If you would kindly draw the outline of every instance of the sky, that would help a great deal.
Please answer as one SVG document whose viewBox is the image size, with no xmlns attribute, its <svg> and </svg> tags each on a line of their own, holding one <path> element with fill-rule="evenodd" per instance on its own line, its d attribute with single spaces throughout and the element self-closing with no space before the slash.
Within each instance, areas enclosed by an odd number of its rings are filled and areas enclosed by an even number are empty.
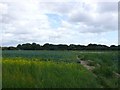
<svg viewBox="0 0 120 90">
<path fill-rule="evenodd" d="M 89 43 L 102 44 L 109 45 L 107 46 L 114 45 L 118 45 L 118 1 L 116 0 L 110 0 L 105 2 L 101 0 L 73 0 L 43 0 L 0 0 L 0 37 L 1 37 L 0 41 L 0 45 L 5 46 L 15 46 L 19 44 L 28 43 L 32 43 L 34 42 L 39 44 L 42 45 L 46 43 L 55 44 L 75 44 L 88 45 Z"/>
</svg>

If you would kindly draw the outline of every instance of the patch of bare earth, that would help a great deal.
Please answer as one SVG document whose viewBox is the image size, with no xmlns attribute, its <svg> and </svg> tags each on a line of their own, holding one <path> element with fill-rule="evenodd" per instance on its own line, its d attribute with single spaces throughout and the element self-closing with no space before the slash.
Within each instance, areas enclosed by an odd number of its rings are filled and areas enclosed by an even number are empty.
<svg viewBox="0 0 120 90">
<path fill-rule="evenodd" d="M 89 60 L 81 60 L 77 55 L 77 58 L 78 62 L 86 68 L 91 71 L 96 67 L 94 66 L 90 66 L 89 63 L 93 61 Z"/>
<path fill-rule="evenodd" d="M 81 64 L 89 70 L 91 71 L 96 67 L 94 66 L 89 66 L 89 62 L 88 61 L 84 61 L 80 60 L 81 63 L 79 64 Z"/>
<path fill-rule="evenodd" d="M 115 72 L 113 72 L 116 77 L 119 78 L 120 78 L 120 74 Z"/>
<path fill-rule="evenodd" d="M 94 61 L 88 60 L 81 60 L 78 56 L 77 59 L 81 65 L 82 65 L 87 69 L 92 72 L 95 68 L 95 66 L 91 66 L 90 63 Z M 112 73 L 118 78 L 120 78 L 120 74 L 115 72 Z M 99 66 L 101 65 L 97 64 L 98 67 L 101 67 Z M 94 76 L 97 76 L 94 74 L 93 72 Z"/>
<path fill-rule="evenodd" d="M 77 56 L 78 63 L 80 63 L 82 65 L 88 70 L 92 72 L 92 70 L 96 69 L 95 68 L 95 66 L 91 66 L 90 63 L 91 62 L 93 61 L 89 60 L 82 60 Z M 92 74 L 96 77 L 97 77 L 94 73 Z"/>
</svg>

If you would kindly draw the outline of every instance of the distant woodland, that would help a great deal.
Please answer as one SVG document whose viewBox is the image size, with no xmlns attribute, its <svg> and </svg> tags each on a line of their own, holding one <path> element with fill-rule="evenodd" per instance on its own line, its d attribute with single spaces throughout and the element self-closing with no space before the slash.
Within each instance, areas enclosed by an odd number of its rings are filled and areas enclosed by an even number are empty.
<svg viewBox="0 0 120 90">
<path fill-rule="evenodd" d="M 120 50 L 120 45 L 117 46 L 113 45 L 110 46 L 98 44 L 88 44 L 87 46 L 83 45 L 78 45 L 72 44 L 68 45 L 64 44 L 60 44 L 56 45 L 47 43 L 43 45 L 38 44 L 34 43 L 30 44 L 31 43 L 28 43 L 24 44 L 19 44 L 15 47 L 12 46 L 8 47 L 0 47 L 2 50 Z"/>
</svg>

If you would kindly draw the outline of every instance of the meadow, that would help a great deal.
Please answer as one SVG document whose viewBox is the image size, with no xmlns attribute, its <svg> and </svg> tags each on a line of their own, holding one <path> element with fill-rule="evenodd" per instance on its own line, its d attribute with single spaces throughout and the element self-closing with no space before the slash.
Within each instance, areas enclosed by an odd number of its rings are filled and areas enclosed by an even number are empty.
<svg viewBox="0 0 120 90">
<path fill-rule="evenodd" d="M 40 50 L 36 51 L 28 50 L 30 51 L 24 50 L 6 50 L 2 52 L 2 87 L 5 88 L 115 88 L 119 87 L 120 73 L 118 69 L 118 62 L 119 56 L 117 51 L 50 51 Z M 92 70 L 89 70 L 80 63 L 77 62 L 80 60 L 88 62 L 90 63 L 86 64 L 90 67 L 91 66 L 96 67 Z"/>
</svg>

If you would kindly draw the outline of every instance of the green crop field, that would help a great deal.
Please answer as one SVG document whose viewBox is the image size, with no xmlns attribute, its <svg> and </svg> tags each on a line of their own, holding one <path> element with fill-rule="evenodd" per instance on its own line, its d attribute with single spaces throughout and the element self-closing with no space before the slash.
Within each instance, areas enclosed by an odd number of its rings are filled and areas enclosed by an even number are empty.
<svg viewBox="0 0 120 90">
<path fill-rule="evenodd" d="M 119 56 L 117 51 L 104 51 L 99 52 L 91 51 L 46 51 L 33 51 L 11 50 L 12 51 L 8 50 L 2 52 L 2 84 L 3 88 L 115 88 L 119 87 L 120 73 L 118 69 L 118 62 Z M 90 70 L 88 69 L 92 67 L 94 67 L 94 69 Z M 85 63 L 83 64 L 77 61 L 81 61 Z"/>
</svg>

